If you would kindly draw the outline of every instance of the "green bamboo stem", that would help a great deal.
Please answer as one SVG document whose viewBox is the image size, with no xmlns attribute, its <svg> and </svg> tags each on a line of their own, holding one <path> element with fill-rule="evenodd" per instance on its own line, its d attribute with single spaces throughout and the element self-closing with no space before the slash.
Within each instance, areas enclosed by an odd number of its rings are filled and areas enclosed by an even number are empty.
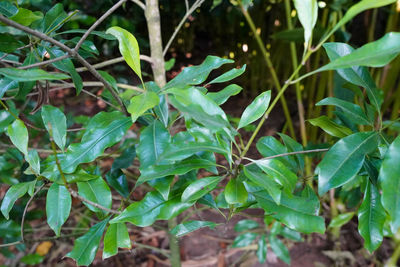
<svg viewBox="0 0 400 267">
<path fill-rule="evenodd" d="M 240 2 L 241 10 L 243 14 L 253 33 L 257 43 L 269 70 L 273 80 L 274 85 L 277 89 L 278 93 L 282 91 L 282 87 L 281 86 L 274 67 L 270 58 L 270 56 L 259 34 L 251 17 L 247 11 Z M 283 94 L 281 94 L 280 99 L 283 109 L 285 117 L 287 121 L 290 134 L 295 140 L 296 138 L 294 129 L 293 124 L 287 104 L 286 100 Z"/>
</svg>

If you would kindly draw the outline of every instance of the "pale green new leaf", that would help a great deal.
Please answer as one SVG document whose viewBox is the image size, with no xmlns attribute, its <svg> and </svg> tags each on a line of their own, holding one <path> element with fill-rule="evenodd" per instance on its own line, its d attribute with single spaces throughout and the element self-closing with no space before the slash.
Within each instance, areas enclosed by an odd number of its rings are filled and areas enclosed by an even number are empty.
<svg viewBox="0 0 400 267">
<path fill-rule="evenodd" d="M 54 140 L 54 142 L 58 145 L 61 150 L 64 150 L 66 142 L 67 129 L 66 118 L 63 112 L 61 112 L 58 108 L 51 106 L 47 105 L 42 107 L 41 112 L 42 119 L 45 126 L 50 135 Z"/>
<path fill-rule="evenodd" d="M 294 0 L 294 4 L 300 21 L 304 29 L 305 50 L 306 49 L 307 49 L 312 37 L 312 32 L 314 27 L 315 27 L 318 15 L 318 5 L 316 0 Z"/>
<path fill-rule="evenodd" d="M 331 228 L 339 228 L 347 223 L 353 218 L 354 214 L 354 212 L 349 212 L 347 213 L 339 214 L 339 215 L 332 219 L 328 227 Z"/>
<path fill-rule="evenodd" d="M 225 199 L 228 204 L 242 204 L 246 202 L 248 197 L 248 193 L 244 185 L 240 180 L 236 178 L 232 178 L 228 183 L 225 188 L 224 193 Z"/>
<path fill-rule="evenodd" d="M 138 76 L 142 80 L 140 61 L 140 55 L 138 43 L 135 37 L 128 31 L 117 26 L 115 26 L 108 29 L 106 33 L 114 36 L 118 39 L 119 43 L 119 48 L 120 52 L 124 58 L 127 63 Z"/>
<path fill-rule="evenodd" d="M 247 107 L 246 108 L 241 117 L 238 128 L 239 129 L 250 124 L 258 119 L 263 116 L 269 105 L 270 100 L 271 96 L 271 90 L 264 92 L 255 98 L 251 104 Z"/>
<path fill-rule="evenodd" d="M 131 241 L 129 235 L 128 230 L 125 224 L 126 223 L 118 223 L 114 224 L 111 224 L 108 228 L 105 235 L 104 239 L 103 260 L 112 256 L 116 255 L 118 252 L 118 248 L 131 248 Z"/>
<path fill-rule="evenodd" d="M 160 101 L 160 99 L 156 93 L 149 91 L 144 92 L 144 93 L 137 96 L 132 97 L 130 101 L 130 104 L 127 109 L 130 114 L 131 114 L 132 122 L 134 122 L 142 115 L 148 110 L 158 105 Z"/>
<path fill-rule="evenodd" d="M 57 236 L 59 236 L 61 228 L 68 218 L 70 213 L 72 200 L 69 192 L 64 185 L 58 185 L 57 183 L 53 183 L 50 187 L 47 193 L 46 200 L 46 208 L 47 222 L 50 228 L 54 231 Z"/>
<path fill-rule="evenodd" d="M 330 135 L 335 137 L 342 138 L 352 134 L 352 130 L 342 125 L 340 125 L 335 122 L 326 116 L 325 115 L 314 119 L 309 119 L 308 122 L 309 122 L 314 126 L 320 127 L 323 130 Z"/>
<path fill-rule="evenodd" d="M 43 14 L 42 13 L 37 11 L 35 12 L 33 12 L 30 10 L 23 8 L 20 7 L 18 10 L 18 13 L 11 17 L 9 18 L 12 20 L 24 26 L 28 26 L 33 23 L 33 22 L 43 18 Z"/>
</svg>

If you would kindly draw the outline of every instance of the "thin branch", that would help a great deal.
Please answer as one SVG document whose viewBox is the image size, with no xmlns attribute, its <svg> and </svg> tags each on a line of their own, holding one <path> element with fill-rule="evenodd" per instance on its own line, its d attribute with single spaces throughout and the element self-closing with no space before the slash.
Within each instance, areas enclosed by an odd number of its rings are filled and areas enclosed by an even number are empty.
<svg viewBox="0 0 400 267">
<path fill-rule="evenodd" d="M 97 69 L 109 66 L 110 65 L 122 62 L 126 61 L 125 60 L 123 57 L 120 57 L 116 58 L 102 62 L 92 65 L 95 69 Z M 147 62 L 151 64 L 153 64 L 153 63 L 150 57 L 145 55 L 140 55 L 140 59 Z M 87 68 L 85 67 L 79 67 L 81 68 L 76 68 L 76 71 L 79 72 L 87 71 Z"/>
<path fill-rule="evenodd" d="M 22 65 L 22 63 L 19 63 L 21 62 L 11 60 L 3 59 L 4 60 L 0 60 L 0 62 L 8 63 L 16 65 Z"/>
<path fill-rule="evenodd" d="M 205 0 L 197 0 L 188 11 L 187 11 L 182 19 L 176 28 L 166 45 L 163 52 L 163 56 L 165 56 L 168 50 L 171 45 L 177 34 L 180 30 L 187 18 L 199 7 L 200 7 Z"/>
<path fill-rule="evenodd" d="M 97 208 L 105 211 L 108 212 L 115 214 L 121 214 L 121 212 L 119 211 L 107 208 L 97 203 L 91 201 L 81 196 L 75 191 L 69 188 L 70 189 L 68 189 L 70 193 L 73 197 L 78 199 L 88 204 Z"/>
<path fill-rule="evenodd" d="M 146 10 L 146 5 L 139 0 L 130 0 L 133 2 L 138 5 L 141 9 Z"/>
<path fill-rule="evenodd" d="M 121 0 L 114 5 L 98 19 L 96 21 L 84 34 L 76 45 L 74 49 L 77 52 L 83 43 L 91 33 L 91 32 L 95 30 L 95 28 L 99 25 L 109 16 L 124 3 L 127 1 L 125 0 Z"/>
<path fill-rule="evenodd" d="M 18 69 L 22 69 L 23 70 L 38 67 L 54 63 L 70 57 L 70 55 L 69 54 L 65 54 L 65 55 L 48 60 L 40 62 L 35 63 L 30 65 L 18 67 Z"/>
<path fill-rule="evenodd" d="M 246 166 L 252 165 L 258 161 L 273 159 L 275 158 L 288 156 L 293 155 L 303 154 L 314 153 L 326 152 L 330 149 L 315 149 L 311 150 L 297 151 L 292 152 L 284 153 L 271 156 L 263 158 L 258 160 L 255 160 L 245 157 L 242 158 L 251 161 L 253 161 L 252 162 L 245 165 Z"/>
<path fill-rule="evenodd" d="M 15 241 L 17 242 L 13 242 L 4 244 L 0 244 L 0 248 L 7 247 L 15 245 L 21 244 L 24 242 L 20 241 Z"/>
</svg>

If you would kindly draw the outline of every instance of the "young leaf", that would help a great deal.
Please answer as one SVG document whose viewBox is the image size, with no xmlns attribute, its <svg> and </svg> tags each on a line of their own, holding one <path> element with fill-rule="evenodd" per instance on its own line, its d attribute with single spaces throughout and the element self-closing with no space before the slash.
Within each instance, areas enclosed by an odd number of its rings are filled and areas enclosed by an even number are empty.
<svg viewBox="0 0 400 267">
<path fill-rule="evenodd" d="M 207 96 L 213 100 L 217 105 L 221 105 L 225 103 L 228 99 L 230 97 L 239 94 L 243 88 L 235 84 L 230 84 L 222 90 L 218 92 L 210 92 L 205 95 Z"/>
<path fill-rule="evenodd" d="M 67 130 L 66 118 L 63 112 L 61 112 L 58 108 L 51 106 L 47 105 L 42 107 L 41 112 L 42 119 L 44 124 L 46 128 L 49 133 L 61 150 L 64 150 L 66 142 L 66 134 L 67 136 L 66 128 Z"/>
<path fill-rule="evenodd" d="M 1 204 L 1 205 L 0 209 L 2 213 L 7 220 L 9 219 L 9 213 L 12 208 L 13 207 L 15 202 L 24 195 L 25 195 L 32 184 L 32 182 L 22 182 L 24 183 L 19 183 L 11 186 L 5 195 Z"/>
<path fill-rule="evenodd" d="M 251 104 L 246 108 L 241 117 L 238 128 L 239 129 L 250 124 L 260 118 L 264 114 L 267 109 L 268 108 L 271 96 L 271 90 L 264 92 L 255 98 Z"/>
<path fill-rule="evenodd" d="M 94 259 L 99 246 L 99 244 L 106 226 L 110 218 L 104 220 L 91 227 L 88 232 L 84 235 L 75 240 L 74 246 L 72 251 L 67 254 L 66 257 L 69 257 L 75 260 L 78 266 L 83 265 L 87 266 L 91 264 Z"/>
<path fill-rule="evenodd" d="M 331 228 L 339 228 L 347 223 L 353 218 L 354 214 L 354 212 L 349 212 L 347 213 L 339 214 L 339 215 L 332 219 L 328 227 Z"/>
<path fill-rule="evenodd" d="M 6 77 L 15 81 L 22 82 L 30 81 L 47 80 L 60 80 L 67 79 L 71 78 L 68 75 L 60 73 L 50 73 L 45 71 L 41 69 L 29 69 L 25 70 L 13 68 L 0 68 L 0 75 L 2 75 Z"/>
<path fill-rule="evenodd" d="M 267 255 L 267 251 L 268 247 L 266 242 L 266 238 L 265 234 L 263 234 L 258 241 L 258 245 L 256 254 L 259 262 L 261 263 L 265 263 Z"/>
<path fill-rule="evenodd" d="M 271 247 L 272 251 L 276 254 L 276 256 L 287 264 L 290 264 L 290 256 L 289 251 L 285 245 L 283 243 L 278 237 L 274 235 L 270 235 L 269 238 L 268 237 Z"/>
<path fill-rule="evenodd" d="M 294 0 L 294 4 L 300 21 L 304 29 L 305 50 L 306 49 L 307 49 L 312 37 L 312 32 L 317 20 L 318 14 L 318 5 L 316 0 Z"/>
<path fill-rule="evenodd" d="M 340 125 L 335 122 L 326 116 L 325 115 L 314 119 L 309 119 L 308 122 L 309 122 L 314 126 L 320 127 L 323 130 L 330 135 L 335 137 L 342 138 L 352 134 L 352 131 L 348 128 L 342 125 Z"/>
<path fill-rule="evenodd" d="M 50 187 L 47 193 L 46 200 L 46 208 L 47 222 L 49 226 L 55 233 L 58 237 L 60 235 L 60 231 L 62 226 L 68 218 L 70 213 L 72 200 L 70 194 L 64 185 L 60 185 L 53 183 Z"/>
<path fill-rule="evenodd" d="M 116 255 L 118 252 L 118 248 L 131 248 L 131 242 L 127 228 L 125 224 L 126 223 L 117 223 L 115 224 L 111 224 L 108 228 L 105 235 L 104 239 L 103 260 L 112 256 Z"/>
<path fill-rule="evenodd" d="M 109 187 L 101 177 L 96 178 L 98 179 L 94 179 L 84 182 L 79 182 L 77 183 L 79 195 L 91 201 L 99 204 L 105 207 L 110 209 L 112 204 L 112 195 Z M 100 212 L 104 214 L 107 212 L 84 202 L 85 205 L 91 210 L 95 212 Z"/>
<path fill-rule="evenodd" d="M 337 142 L 327 153 L 323 159 L 318 165 L 316 171 L 318 175 L 318 190 L 320 197 L 329 190 L 343 185 L 351 180 L 359 171 L 363 165 L 366 154 L 373 152 L 378 147 L 378 136 L 376 132 L 360 132 L 346 137 Z"/>
<path fill-rule="evenodd" d="M 386 214 L 382 206 L 381 201 L 380 194 L 377 188 L 369 181 L 367 183 L 363 202 L 358 211 L 358 222 L 359 220 L 358 229 L 360 234 L 363 238 L 365 242 L 364 247 L 368 249 L 371 253 L 379 247 L 383 239 L 383 229 L 386 218 Z"/>
<path fill-rule="evenodd" d="M 379 182 L 381 186 L 382 192 L 382 204 L 385 209 L 388 213 L 390 217 L 390 221 L 389 222 L 393 233 L 397 232 L 400 226 L 400 181 L 399 177 L 400 169 L 400 136 L 398 136 L 389 147 L 386 153 L 380 168 L 379 175 Z"/>
<path fill-rule="evenodd" d="M 246 202 L 248 197 L 248 193 L 243 183 L 236 178 L 232 178 L 228 183 L 225 188 L 224 193 L 226 202 L 229 204 L 242 204 Z"/>
<path fill-rule="evenodd" d="M 186 188 L 183 192 L 181 198 L 182 202 L 191 202 L 195 201 L 199 199 L 214 189 L 220 181 L 221 181 L 222 177 L 216 176 L 210 176 L 212 177 L 207 177 L 199 179 L 193 182 L 188 186 Z"/>
<path fill-rule="evenodd" d="M 147 91 L 137 96 L 132 97 L 130 101 L 130 104 L 127 109 L 130 114 L 131 114 L 132 122 L 134 122 L 142 115 L 148 110 L 158 105 L 160 101 L 160 99 L 156 93 L 149 91 Z"/>
<path fill-rule="evenodd" d="M 17 14 L 13 15 L 10 19 L 16 22 L 25 26 L 28 26 L 32 24 L 33 22 L 43 18 L 43 14 L 40 12 L 33 12 L 30 10 L 23 8 L 20 7 Z"/>
<path fill-rule="evenodd" d="M 180 237 L 195 231 L 201 228 L 208 227 L 211 229 L 214 229 L 217 225 L 216 223 L 207 221 L 188 221 L 178 225 L 171 230 L 171 234 L 176 235 L 174 236 Z"/>
<path fill-rule="evenodd" d="M 210 82 L 207 84 L 221 83 L 226 82 L 232 80 L 237 77 L 241 75 L 245 72 L 246 66 L 246 64 L 245 64 L 241 67 L 243 68 L 238 69 L 234 68 L 218 77 L 214 79 Z"/>
<path fill-rule="evenodd" d="M 138 43 L 135 37 L 131 33 L 126 30 L 116 26 L 107 29 L 106 33 L 114 36 L 118 39 L 120 52 L 127 63 L 138 76 L 142 80 L 140 61 L 140 55 Z"/>
<path fill-rule="evenodd" d="M 24 155 L 28 155 L 28 138 L 29 138 L 27 129 L 23 122 L 21 120 L 17 119 L 12 124 L 8 126 L 7 132 L 12 142 Z"/>
</svg>

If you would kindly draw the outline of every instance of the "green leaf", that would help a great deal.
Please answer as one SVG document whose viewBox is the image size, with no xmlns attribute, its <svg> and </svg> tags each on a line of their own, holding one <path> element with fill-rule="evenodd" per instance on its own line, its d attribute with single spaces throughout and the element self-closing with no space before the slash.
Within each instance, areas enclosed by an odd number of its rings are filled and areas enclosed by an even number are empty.
<svg viewBox="0 0 400 267">
<path fill-rule="evenodd" d="M 315 172 L 318 174 L 318 190 L 320 197 L 329 190 L 343 185 L 350 181 L 359 171 L 363 165 L 366 154 L 373 152 L 378 147 L 378 136 L 376 132 L 360 132 L 346 137 L 340 140 L 334 145 L 330 149 L 326 154 L 323 159 L 318 165 Z"/>
<path fill-rule="evenodd" d="M 368 96 L 371 102 L 379 112 L 381 105 L 383 101 L 383 96 L 381 91 L 377 88 L 375 83 L 367 68 L 359 66 L 352 66 L 351 68 L 343 69 L 338 69 L 337 71 L 340 76 L 347 81 L 356 85 L 366 88 Z M 332 61 L 349 54 L 355 50 L 349 45 L 344 43 L 327 43 L 323 45 L 327 53 L 330 60 Z"/>
<path fill-rule="evenodd" d="M 304 147 L 299 143 L 289 136 L 282 133 L 278 133 L 278 134 L 281 138 L 286 146 L 288 152 L 296 152 L 303 151 L 304 149 Z M 302 154 L 298 154 L 294 156 L 294 157 L 296 161 L 298 169 L 303 170 L 304 168 L 304 155 Z"/>
<path fill-rule="evenodd" d="M 215 222 L 203 221 L 188 221 L 178 225 L 172 229 L 170 233 L 178 237 L 180 237 L 195 231 L 201 228 L 208 227 L 211 229 L 213 229 L 219 224 L 213 223 Z"/>
<path fill-rule="evenodd" d="M 180 196 L 177 196 L 173 198 L 164 203 L 161 208 L 160 211 L 159 215 L 157 217 L 158 220 L 168 220 L 177 216 L 192 206 L 193 206 L 194 202 L 182 202 Z"/>
<path fill-rule="evenodd" d="M 159 156 L 164 152 L 171 142 L 171 137 L 168 130 L 166 129 L 160 121 L 156 120 L 152 124 L 148 125 L 140 134 L 140 141 L 137 148 L 138 157 L 140 162 L 140 169 L 142 170 L 150 166 L 155 164 L 159 160 Z"/>
<path fill-rule="evenodd" d="M 32 24 L 34 22 L 38 20 L 43 18 L 43 14 L 40 12 L 33 12 L 30 10 L 22 8 L 19 8 L 17 14 L 13 15 L 10 19 L 24 26 L 28 26 Z"/>
<path fill-rule="evenodd" d="M 117 93 L 119 93 L 119 91 L 118 87 L 117 82 L 113 76 L 112 76 L 108 73 L 104 71 L 98 70 L 100 71 L 98 71 L 101 76 L 106 80 Z"/>
<path fill-rule="evenodd" d="M 10 17 L 18 13 L 18 9 L 15 5 L 8 1 L 1 1 L 0 4 L 0 14 L 4 15 L 5 16 Z"/>
<path fill-rule="evenodd" d="M 40 263 L 44 260 L 44 256 L 42 256 L 36 253 L 32 254 L 30 254 L 23 256 L 20 260 L 21 262 L 26 264 L 29 265 L 36 265 Z"/>
<path fill-rule="evenodd" d="M 266 261 L 267 255 L 267 251 L 268 247 L 266 242 L 266 238 L 265 233 L 263 236 L 262 234 L 260 238 L 258 241 L 258 245 L 256 254 L 259 262 L 261 263 L 265 263 Z"/>
<path fill-rule="evenodd" d="M 268 238 L 272 250 L 276 255 L 276 256 L 287 264 L 290 264 L 291 261 L 290 258 L 289 250 L 287 248 L 283 243 L 278 237 L 274 235 L 270 235 Z"/>
<path fill-rule="evenodd" d="M 69 192 L 64 185 L 60 185 L 53 183 L 50 187 L 47 193 L 46 200 L 46 208 L 47 222 L 50 228 L 54 231 L 57 236 L 59 236 L 61 228 L 68 218 L 70 213 L 72 200 Z"/>
<path fill-rule="evenodd" d="M 285 192 L 289 193 L 293 191 L 298 180 L 296 174 L 294 173 L 280 161 L 276 159 L 269 159 L 265 160 L 259 160 L 255 161 L 255 162 L 259 168 L 260 168 L 277 183 L 280 185 Z"/>
<path fill-rule="evenodd" d="M 69 257 L 75 260 L 78 266 L 83 265 L 87 266 L 92 263 L 96 255 L 99 245 L 101 239 L 106 226 L 110 218 L 104 220 L 91 227 L 88 232 L 84 235 L 75 240 L 73 250 L 66 255 L 66 257 Z"/>
<path fill-rule="evenodd" d="M 238 128 L 239 129 L 246 126 L 250 124 L 258 119 L 263 116 L 269 105 L 270 100 L 271 96 L 271 90 L 264 92 L 255 98 L 251 104 L 247 107 L 246 108 L 241 117 Z"/>
<path fill-rule="evenodd" d="M 28 153 L 25 158 L 26 160 L 29 164 L 33 171 L 38 175 L 40 174 L 40 158 L 37 151 L 33 149 L 34 150 L 29 150 Z"/>
<path fill-rule="evenodd" d="M 244 247 L 248 246 L 254 241 L 258 234 L 249 232 L 250 233 L 245 233 L 237 236 L 234 240 L 234 241 L 232 245 L 233 248 Z"/>
<path fill-rule="evenodd" d="M 212 177 L 207 177 L 199 179 L 193 182 L 188 186 L 185 189 L 182 194 L 181 198 L 182 202 L 191 202 L 195 201 L 199 199 L 214 189 L 218 184 L 221 181 L 222 177 L 218 176 L 210 176 Z"/>
<path fill-rule="evenodd" d="M 0 98 L 2 98 L 6 92 L 10 89 L 17 88 L 18 86 L 18 82 L 12 79 L 6 78 L 0 78 Z M 0 41 L 1 43 L 1 39 Z"/>
<path fill-rule="evenodd" d="M 324 219 L 318 216 L 319 208 L 320 202 L 319 204 L 318 198 L 311 198 L 289 195 L 283 192 L 282 195 L 280 205 L 277 205 L 273 199 L 264 191 L 260 191 L 256 192 L 252 192 L 260 206 L 269 214 L 292 229 L 306 234 L 316 232 L 321 234 L 325 232 L 325 226 Z"/>
<path fill-rule="evenodd" d="M 398 136 L 389 147 L 384 157 L 379 173 L 379 178 L 378 178 L 382 191 L 382 204 L 385 209 L 388 213 L 390 218 L 389 222 L 391 227 L 392 233 L 396 233 L 400 226 L 400 181 L 399 177 L 400 169 L 400 136 Z"/>
<path fill-rule="evenodd" d="M 246 202 L 248 197 L 248 193 L 243 183 L 236 178 L 232 178 L 228 183 L 225 188 L 224 193 L 225 199 L 228 204 L 242 204 Z"/>
<path fill-rule="evenodd" d="M 127 63 L 138 76 L 142 80 L 140 61 L 140 55 L 138 43 L 135 37 L 131 33 L 126 30 L 116 26 L 107 29 L 106 33 L 114 36 L 118 39 L 120 52 Z"/>
<path fill-rule="evenodd" d="M 243 88 L 238 85 L 234 84 L 230 84 L 232 85 L 229 85 L 222 90 L 218 92 L 210 92 L 205 95 L 207 96 L 213 100 L 217 105 L 221 105 L 225 103 L 228 99 L 230 97 L 239 94 L 242 90 Z"/>
<path fill-rule="evenodd" d="M 229 153 L 228 151 L 210 142 L 191 142 L 187 143 L 178 143 L 174 145 L 169 146 L 161 156 L 159 160 L 163 160 L 174 161 L 182 160 L 200 152 L 204 151 L 213 152 L 221 154 Z"/>
<path fill-rule="evenodd" d="M 208 84 L 222 83 L 225 82 L 232 80 L 237 77 L 241 75 L 245 72 L 246 66 L 246 64 L 245 64 L 239 69 L 235 68 L 225 73 L 214 79 L 210 82 Z"/>
<path fill-rule="evenodd" d="M 141 227 L 145 227 L 153 224 L 157 218 L 165 201 L 161 195 L 158 192 L 154 191 L 146 194 L 146 195 L 141 201 L 135 202 L 127 207 L 122 213 L 110 221 L 111 224 L 117 223 L 128 222 Z"/>
<path fill-rule="evenodd" d="M 13 68 L 0 68 L 0 74 L 5 76 L 6 77 L 15 81 L 22 82 L 28 81 L 49 80 L 59 80 L 68 79 L 71 78 L 67 75 L 60 73 L 49 73 L 41 69 L 29 69 L 25 70 Z"/>
<path fill-rule="evenodd" d="M 340 108 L 343 112 L 343 113 L 347 115 L 346 117 L 353 122 L 360 125 L 371 125 L 371 122 L 365 114 L 361 108 L 361 107 L 355 104 L 336 98 L 332 97 L 328 97 L 316 103 L 317 106 L 324 105 L 333 105 Z"/>
<path fill-rule="evenodd" d="M 59 3 L 55 5 L 49 10 L 48 10 L 44 17 L 44 19 L 42 23 L 42 32 L 46 33 L 47 34 L 51 32 L 53 32 L 60 28 L 64 23 L 66 18 L 68 17 L 67 13 L 65 12 L 62 4 L 60 3 Z"/>
<path fill-rule="evenodd" d="M 260 138 L 256 145 L 257 149 L 261 154 L 264 157 L 268 157 L 287 153 L 289 152 L 287 148 L 279 141 L 275 138 L 271 136 L 266 136 L 261 138 Z M 275 159 L 280 161 L 284 164 L 292 169 L 297 171 L 297 166 L 293 156 L 285 156 L 283 157 L 279 157 Z"/>
<path fill-rule="evenodd" d="M 0 209 L 2 213 L 7 220 L 9 219 L 9 213 L 12 208 L 17 200 L 18 199 L 25 195 L 32 184 L 32 182 L 22 182 L 24 183 L 20 183 L 13 185 L 9 188 L 2 201 Z"/>
<path fill-rule="evenodd" d="M 281 191 L 278 184 L 268 175 L 260 172 L 256 172 L 250 171 L 250 169 L 246 167 L 244 169 L 244 173 L 246 177 L 259 186 L 263 187 L 268 192 L 275 202 L 279 205 L 281 196 Z"/>
<path fill-rule="evenodd" d="M 69 146 L 64 158 L 61 162 L 62 169 L 66 173 L 73 173 L 79 164 L 91 162 L 99 156 L 103 154 L 105 149 L 113 145 L 121 140 L 125 133 L 131 125 L 131 119 L 124 116 L 121 112 L 116 111 L 114 112 L 101 112 L 94 116 L 90 121 L 82 138 L 81 143 L 76 144 L 72 144 Z"/>
<path fill-rule="evenodd" d="M 339 228 L 347 223 L 353 218 L 354 214 L 354 212 L 349 212 L 347 213 L 339 214 L 339 215 L 332 219 L 328 227 L 331 228 Z"/>
<path fill-rule="evenodd" d="M 173 164 L 165 165 L 154 165 L 147 168 L 141 171 L 141 175 L 137 181 L 136 186 L 153 179 L 164 177 L 172 175 L 182 175 L 192 170 L 213 167 L 217 164 L 211 161 L 202 159 L 188 159 L 181 162 Z"/>
<path fill-rule="evenodd" d="M 84 182 L 77 182 L 78 189 L 78 193 L 83 197 L 102 206 L 110 209 L 112 204 L 112 195 L 110 189 L 105 181 L 100 177 L 96 178 L 98 179 L 94 179 Z M 107 212 L 84 202 L 83 202 L 89 209 L 95 212 L 99 212 L 104 214 Z"/>
<path fill-rule="evenodd" d="M 118 248 L 131 248 L 131 242 L 127 228 L 125 224 L 123 223 L 117 223 L 115 224 L 111 224 L 108 228 L 105 235 L 104 239 L 103 260 L 112 256 L 116 255 L 118 252 Z"/>
<path fill-rule="evenodd" d="M 132 122 L 134 122 L 142 115 L 148 110 L 156 106 L 160 103 L 160 99 L 156 93 L 149 91 L 144 92 L 144 93 L 137 96 L 132 97 L 130 101 L 130 104 L 127 109 L 130 114 L 131 114 Z"/>
<path fill-rule="evenodd" d="M 28 140 L 29 138 L 27 129 L 23 122 L 21 120 L 17 119 L 12 124 L 8 126 L 7 133 L 9 136 L 12 142 L 24 155 L 28 155 Z"/>
<path fill-rule="evenodd" d="M 6 33 L 2 33 L 4 34 L 0 34 L 0 51 L 6 53 L 10 53 L 14 52 L 17 48 L 21 46 L 21 43 L 16 39 L 15 39 L 13 35 Z"/>
<path fill-rule="evenodd" d="M 310 43 L 312 36 L 313 28 L 315 27 L 318 15 L 318 5 L 316 0 L 294 0 L 294 4 L 300 21 L 304 29 L 305 50 L 306 49 Z"/>
<path fill-rule="evenodd" d="M 45 126 L 50 135 L 54 140 L 61 150 L 64 150 L 66 142 L 67 129 L 66 118 L 63 112 L 61 112 L 58 108 L 51 106 L 47 105 L 42 107 L 41 112 L 42 119 Z"/>
<path fill-rule="evenodd" d="M 241 220 L 235 225 L 234 230 L 237 232 L 241 232 L 249 230 L 254 229 L 260 226 L 259 223 L 253 220 L 245 219 L 246 220 Z"/>
<path fill-rule="evenodd" d="M 371 253 L 379 247 L 382 242 L 383 238 L 383 229 L 386 218 L 386 214 L 381 203 L 380 193 L 376 187 L 369 181 L 368 181 L 366 186 L 363 203 L 361 205 L 358 211 L 358 222 L 359 220 L 358 229 L 360 234 L 364 240 L 364 247 L 368 249 Z"/>
<path fill-rule="evenodd" d="M 191 85 L 197 85 L 203 83 L 207 78 L 211 71 L 218 68 L 224 64 L 233 63 L 233 61 L 228 59 L 224 59 L 219 57 L 213 56 L 207 56 L 207 57 L 202 64 L 195 66 L 187 67 L 173 79 L 166 84 L 163 89 L 164 90 L 171 88 L 182 88 Z"/>
<path fill-rule="evenodd" d="M 167 176 L 169 177 L 156 178 L 158 179 L 151 180 L 147 182 L 150 186 L 157 190 L 163 197 L 166 200 L 168 200 L 171 188 L 171 185 L 174 180 L 174 176 Z"/>
<path fill-rule="evenodd" d="M 352 131 L 348 128 L 342 125 L 340 125 L 335 122 L 326 116 L 325 115 L 314 119 L 309 119 L 308 121 L 314 126 L 320 127 L 323 130 L 330 135 L 335 137 L 342 138 L 352 134 Z"/>
</svg>

